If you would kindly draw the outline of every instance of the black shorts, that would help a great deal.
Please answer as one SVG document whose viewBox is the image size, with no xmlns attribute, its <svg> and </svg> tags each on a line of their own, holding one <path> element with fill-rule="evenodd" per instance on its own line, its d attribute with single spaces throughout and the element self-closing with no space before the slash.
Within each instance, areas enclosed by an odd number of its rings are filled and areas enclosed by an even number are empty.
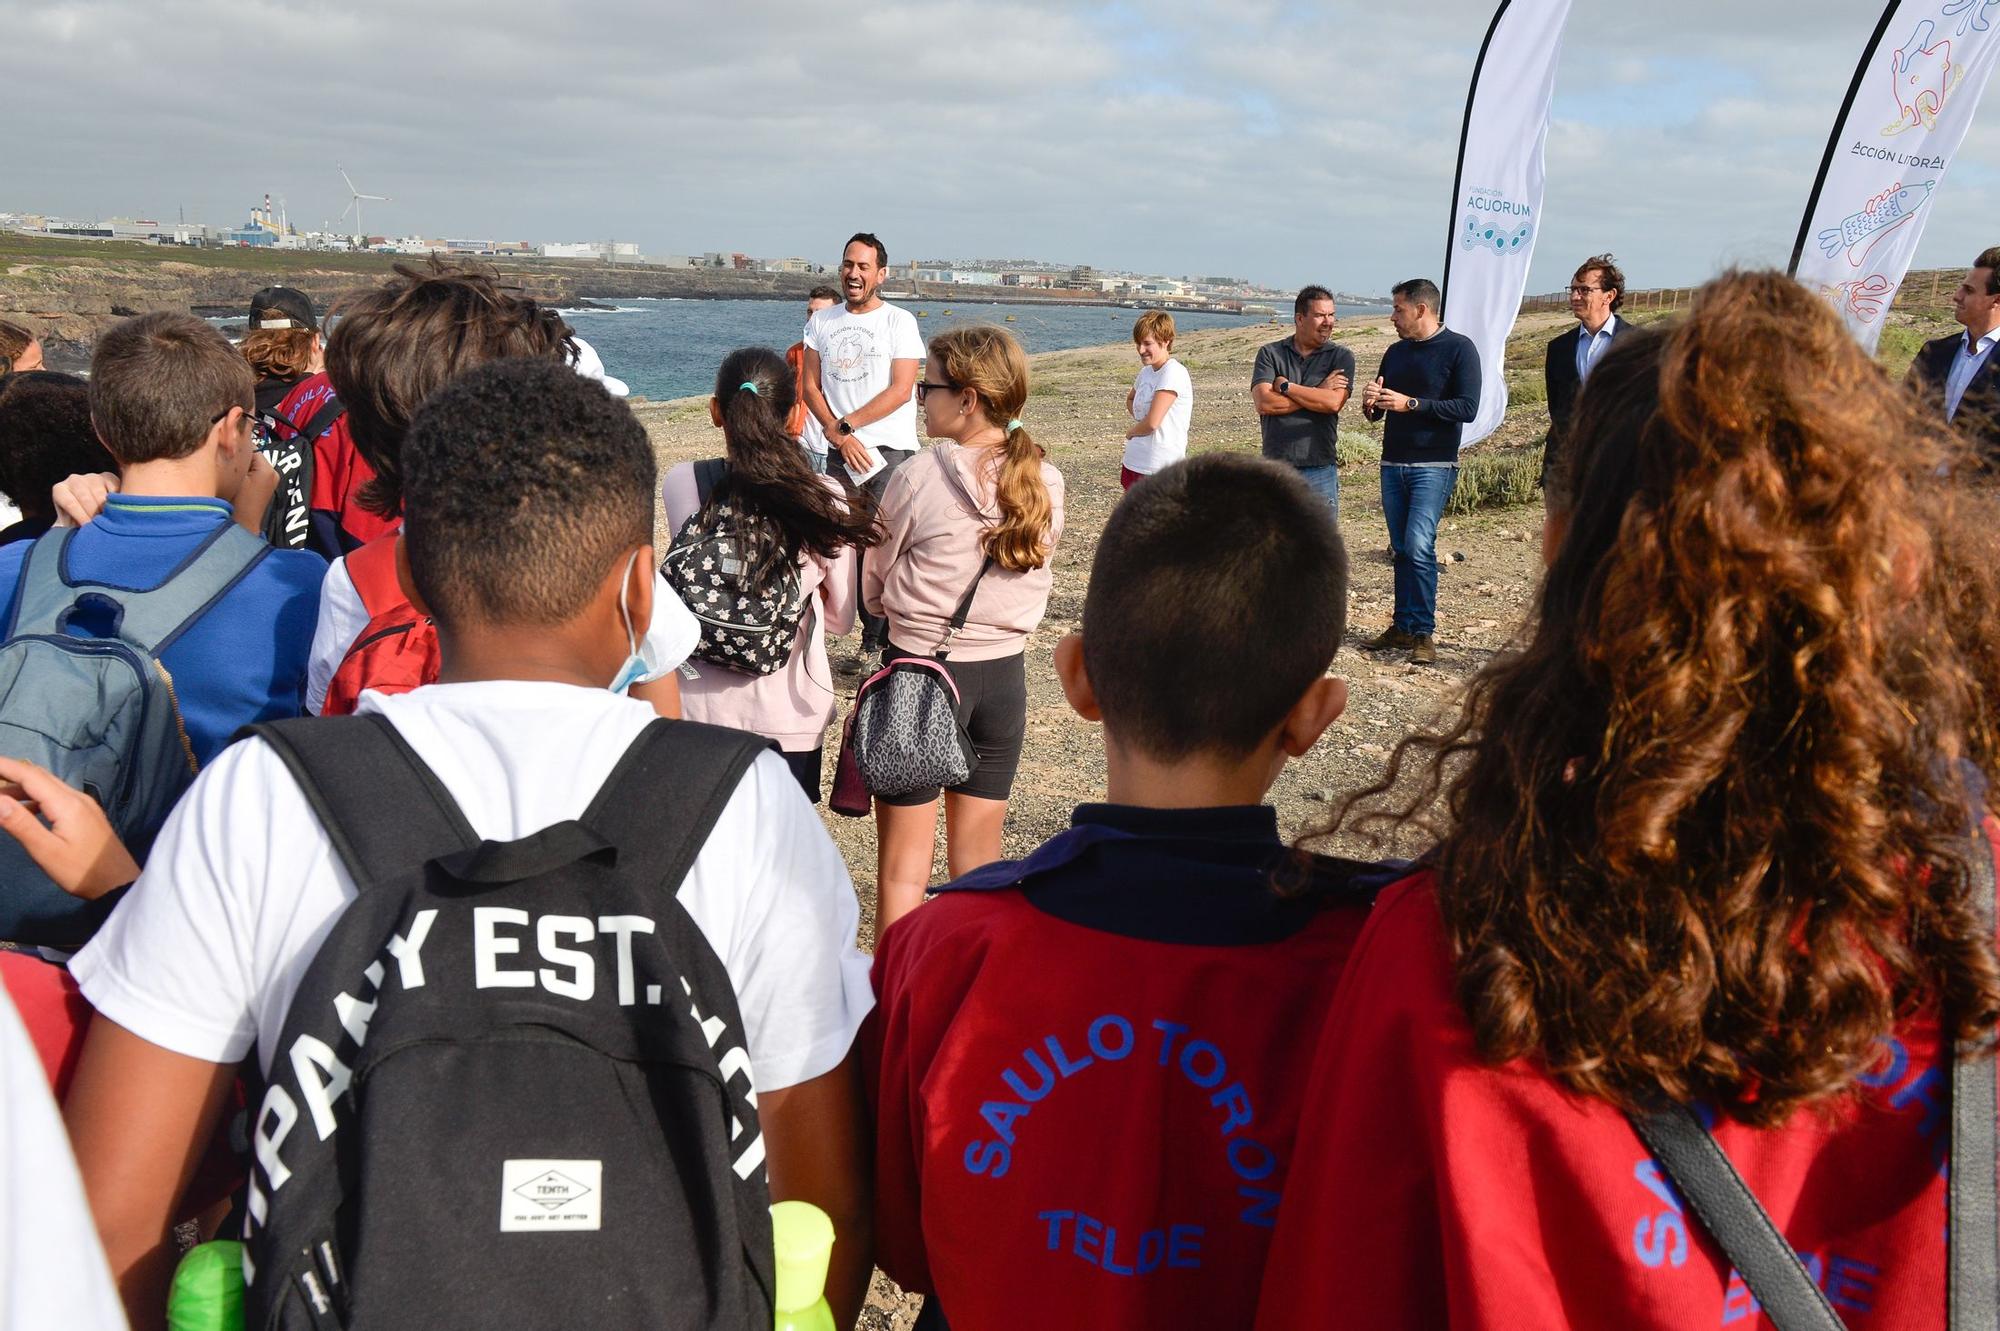
<svg viewBox="0 0 2000 1331">
<path fill-rule="evenodd" d="M 780 754 L 812 804 L 819 804 L 822 798 L 821 777 L 824 745 L 809 751 L 785 751 Z"/>
<path fill-rule="evenodd" d="M 1025 651 L 1001 658 L 971 661 L 947 660 L 943 663 L 960 694 L 956 715 L 970 736 L 974 750 L 974 767 L 967 781 L 949 789 L 954 793 L 1001 801 L 1008 799 L 1018 767 L 1024 738 L 1026 702 Z M 897 806 L 918 806 L 938 798 L 937 787 L 896 796 L 876 796 L 881 803 Z M 882 653 L 883 666 L 901 658 L 932 659 L 929 653 L 907 652 L 890 643 Z"/>
</svg>

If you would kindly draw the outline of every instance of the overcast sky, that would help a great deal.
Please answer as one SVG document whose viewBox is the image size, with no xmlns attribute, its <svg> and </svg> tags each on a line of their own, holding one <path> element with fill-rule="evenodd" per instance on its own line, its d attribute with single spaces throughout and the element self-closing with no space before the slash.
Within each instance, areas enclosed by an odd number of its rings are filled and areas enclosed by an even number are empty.
<svg viewBox="0 0 2000 1331">
<path fill-rule="evenodd" d="M 287 200 L 294 223 L 316 227 L 347 202 L 335 164 L 391 203 L 366 205 L 370 232 L 530 240 L 632 239 L 650 254 L 731 250 L 832 262 L 850 231 L 879 231 L 893 257 L 1017 257 L 1370 292 L 1441 267 L 1465 85 L 1494 0 L 1046 4 L 985 0 L 692 4 L 638 0 L 347 0 L 339 4 L 245 0 L 0 1 L 0 81 L 14 126 L 0 147 L 0 209 L 239 223 L 266 190 Z M 1548 150 L 1549 191 L 1530 290 L 1557 288 L 1584 253 L 1614 250 L 1635 287 L 1693 282 L 1730 263 L 1784 263 L 1840 100 L 1880 10 L 1879 0 L 1575 0 Z M 1917 265 L 1959 266 L 2000 236 L 2000 98 L 1986 105 L 1934 206 Z"/>
</svg>

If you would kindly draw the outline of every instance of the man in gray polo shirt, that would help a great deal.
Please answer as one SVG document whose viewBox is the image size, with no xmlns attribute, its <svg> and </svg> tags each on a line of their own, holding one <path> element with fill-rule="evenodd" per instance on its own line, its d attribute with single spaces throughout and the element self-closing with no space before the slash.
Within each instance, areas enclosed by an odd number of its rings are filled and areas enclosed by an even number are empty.
<svg viewBox="0 0 2000 1331">
<path fill-rule="evenodd" d="M 1350 350 L 1330 342 L 1336 319 L 1335 302 L 1328 289 L 1309 284 L 1295 298 L 1295 334 L 1259 349 L 1253 374 L 1252 397 L 1261 422 L 1263 457 L 1292 465 L 1328 503 L 1338 520 L 1338 472 L 1336 454 L 1337 415 L 1348 400 L 1357 365 Z"/>
</svg>

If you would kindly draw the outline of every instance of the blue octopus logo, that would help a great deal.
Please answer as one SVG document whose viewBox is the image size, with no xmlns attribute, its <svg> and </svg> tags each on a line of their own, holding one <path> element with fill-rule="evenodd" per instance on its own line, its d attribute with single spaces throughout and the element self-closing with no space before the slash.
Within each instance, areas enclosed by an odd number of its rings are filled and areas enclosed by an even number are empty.
<svg viewBox="0 0 2000 1331">
<path fill-rule="evenodd" d="M 1465 218 L 1460 240 L 1462 247 L 1470 249 L 1484 245 L 1492 248 L 1496 254 L 1507 255 L 1520 252 L 1534 236 L 1534 223 L 1525 223 L 1510 231 L 1491 220 L 1469 213 Z M 2000 0 L 1991 1 L 2000 5 Z"/>
<path fill-rule="evenodd" d="M 1941 16 L 1945 18 L 1960 17 L 1957 35 L 1964 36 L 1968 31 L 1985 32 L 1992 26 L 1993 11 L 2000 6 L 2000 0 L 1951 0 L 1942 7 Z"/>
</svg>

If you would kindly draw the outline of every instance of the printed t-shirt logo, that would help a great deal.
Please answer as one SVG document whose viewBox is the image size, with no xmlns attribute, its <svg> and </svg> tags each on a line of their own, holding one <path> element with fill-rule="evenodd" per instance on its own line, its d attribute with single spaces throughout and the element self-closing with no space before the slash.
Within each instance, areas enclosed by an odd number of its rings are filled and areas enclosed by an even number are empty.
<svg viewBox="0 0 2000 1331">
<path fill-rule="evenodd" d="M 836 330 L 829 340 L 827 352 L 822 358 L 823 368 L 832 378 L 841 382 L 854 382 L 866 379 L 874 352 L 873 339 L 868 330 L 849 324 Z"/>
</svg>

